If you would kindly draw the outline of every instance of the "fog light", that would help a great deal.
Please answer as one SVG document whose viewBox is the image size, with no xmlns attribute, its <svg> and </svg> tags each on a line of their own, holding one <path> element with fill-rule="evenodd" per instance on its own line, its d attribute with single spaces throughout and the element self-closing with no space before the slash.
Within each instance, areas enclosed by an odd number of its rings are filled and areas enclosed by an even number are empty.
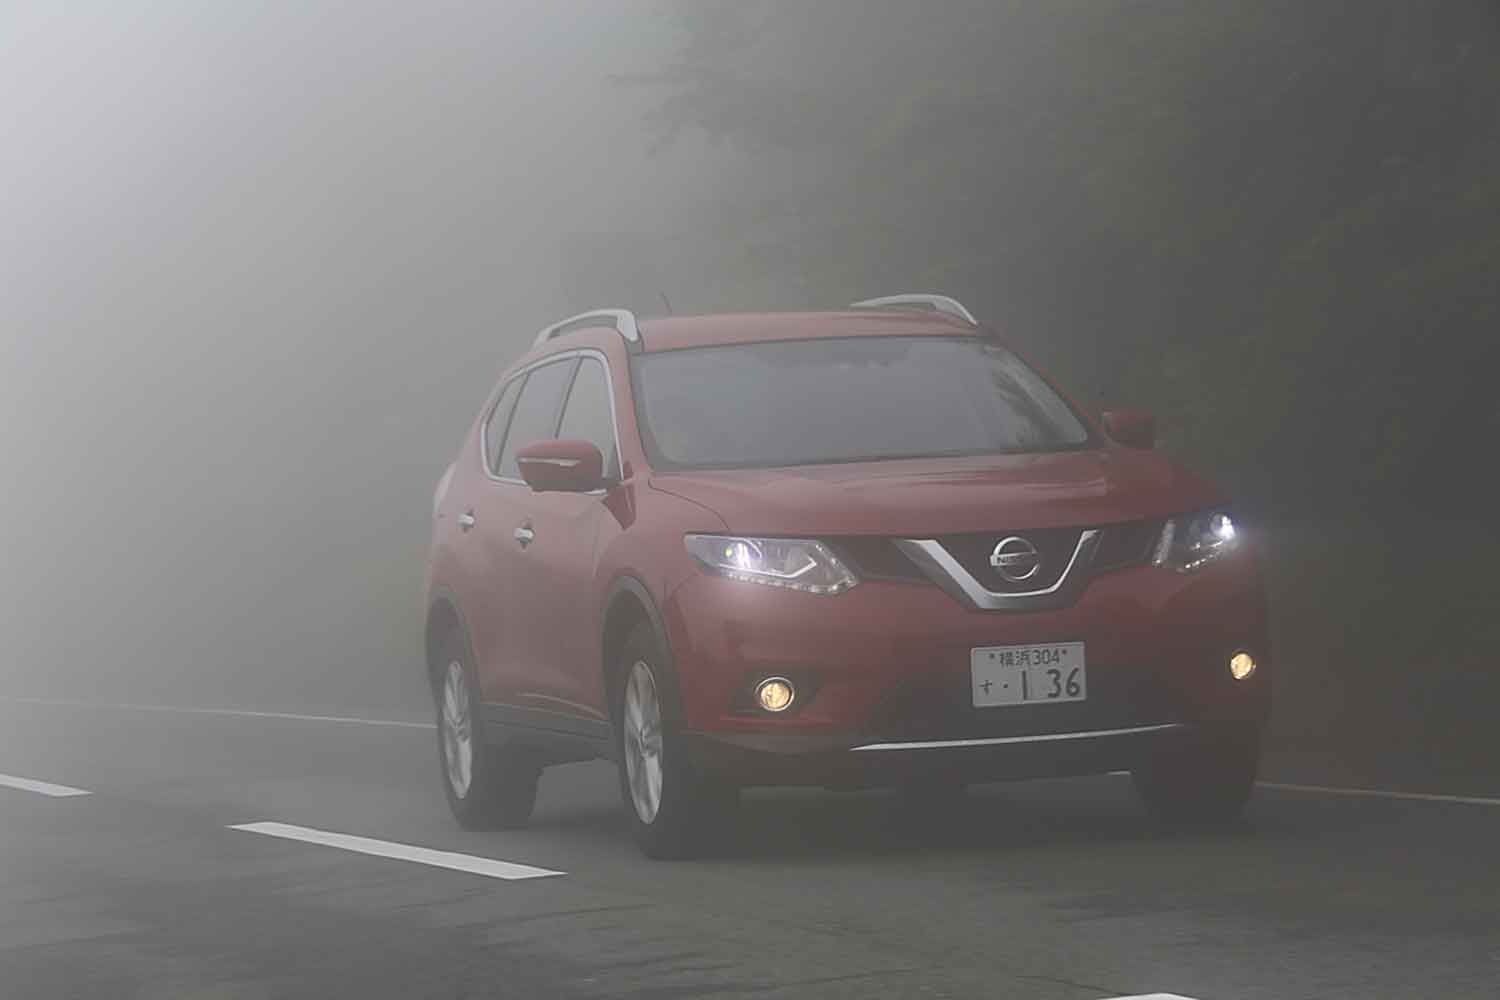
<svg viewBox="0 0 1500 1000">
<path fill-rule="evenodd" d="M 771 677 L 761 681 L 755 688 L 755 695 L 758 705 L 765 711 L 776 713 L 784 711 L 790 707 L 795 697 L 795 689 L 790 681 L 781 677 Z"/>
<path fill-rule="evenodd" d="M 1242 651 L 1233 655 L 1229 661 L 1229 670 L 1234 679 L 1238 681 L 1245 680 L 1253 674 L 1257 666 L 1256 662 L 1249 653 Z"/>
</svg>

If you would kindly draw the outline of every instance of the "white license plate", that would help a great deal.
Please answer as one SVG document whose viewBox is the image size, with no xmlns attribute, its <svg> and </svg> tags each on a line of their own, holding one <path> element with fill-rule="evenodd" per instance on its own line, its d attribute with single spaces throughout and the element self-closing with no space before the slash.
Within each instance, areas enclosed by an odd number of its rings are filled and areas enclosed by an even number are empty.
<svg viewBox="0 0 1500 1000">
<path fill-rule="evenodd" d="M 980 707 L 1083 701 L 1087 698 L 1085 644 L 1080 642 L 982 647 L 971 649 L 971 673 L 973 706 Z"/>
</svg>

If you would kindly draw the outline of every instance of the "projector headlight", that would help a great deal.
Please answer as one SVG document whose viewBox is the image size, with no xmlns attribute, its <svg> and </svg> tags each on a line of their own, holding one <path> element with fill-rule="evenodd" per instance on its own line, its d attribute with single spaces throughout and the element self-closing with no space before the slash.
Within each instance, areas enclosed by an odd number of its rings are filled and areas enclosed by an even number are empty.
<svg viewBox="0 0 1500 1000">
<path fill-rule="evenodd" d="M 741 537 L 697 534 L 685 536 L 686 547 L 705 570 L 736 580 L 826 595 L 838 594 L 854 586 L 859 580 L 823 543 L 813 540 Z"/>
<path fill-rule="evenodd" d="M 1232 517 L 1227 511 L 1217 510 L 1172 518 L 1166 522 L 1153 555 L 1153 564 L 1188 574 L 1236 550 L 1240 543 L 1239 533 Z"/>
</svg>

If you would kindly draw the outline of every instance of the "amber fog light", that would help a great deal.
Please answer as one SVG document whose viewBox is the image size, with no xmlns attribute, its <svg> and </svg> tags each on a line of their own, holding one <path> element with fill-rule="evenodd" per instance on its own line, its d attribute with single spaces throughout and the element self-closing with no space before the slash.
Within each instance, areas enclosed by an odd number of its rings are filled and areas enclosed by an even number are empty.
<svg viewBox="0 0 1500 1000">
<path fill-rule="evenodd" d="M 755 688 L 755 699 L 760 708 L 768 712 L 777 713 L 784 711 L 791 706 L 795 698 L 795 689 L 790 681 L 781 677 L 771 677 L 761 681 Z"/>
<path fill-rule="evenodd" d="M 1257 667 L 1256 661 L 1249 653 L 1242 651 L 1233 655 L 1229 661 L 1229 669 L 1233 678 L 1238 681 L 1242 681 L 1248 678 L 1253 674 Z"/>
</svg>

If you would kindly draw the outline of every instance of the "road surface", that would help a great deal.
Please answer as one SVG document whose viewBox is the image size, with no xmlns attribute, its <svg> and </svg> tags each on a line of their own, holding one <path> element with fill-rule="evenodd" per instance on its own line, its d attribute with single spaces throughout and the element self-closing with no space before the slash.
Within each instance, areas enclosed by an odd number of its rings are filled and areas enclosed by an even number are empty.
<svg viewBox="0 0 1500 1000">
<path fill-rule="evenodd" d="M 748 794 L 734 836 L 706 860 L 649 863 L 628 840 L 612 769 L 599 762 L 549 771 L 528 830 L 466 834 L 448 816 L 438 781 L 434 732 L 422 717 L 363 721 L 0 700 L 0 998 L 539 997 L 967 997 L 1078 1000 L 1162 994 L 1205 1000 L 1500 997 L 1500 799 L 1465 789 L 1467 801 L 1404 799 L 1262 786 L 1241 828 L 1217 835 L 1163 835 L 1146 824 L 1123 776 L 981 787 L 954 808 L 919 816 L 890 794 L 787 791 Z"/>
</svg>

